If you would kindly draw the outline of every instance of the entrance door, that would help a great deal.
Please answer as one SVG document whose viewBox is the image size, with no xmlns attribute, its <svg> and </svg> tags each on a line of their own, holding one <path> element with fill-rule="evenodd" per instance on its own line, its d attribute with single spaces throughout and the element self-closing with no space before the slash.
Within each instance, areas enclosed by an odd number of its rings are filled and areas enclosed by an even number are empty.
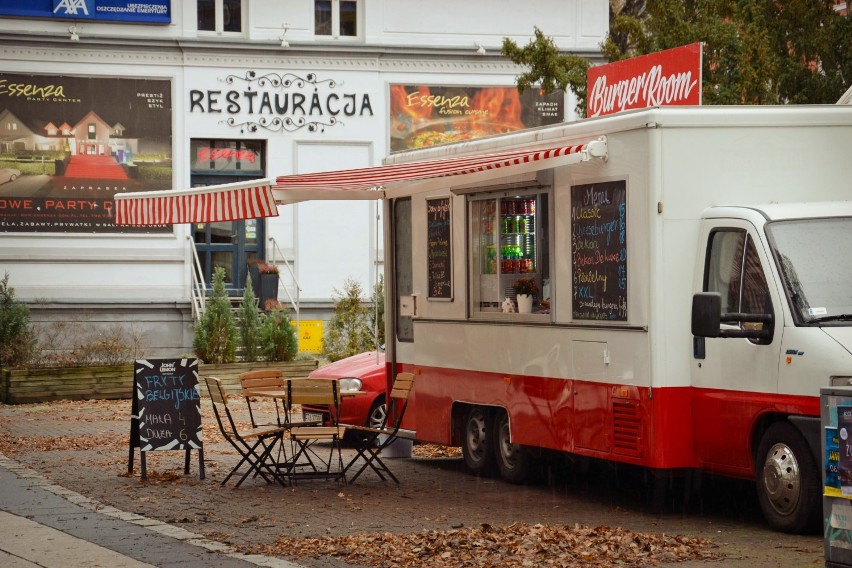
<svg viewBox="0 0 852 568">
<path fill-rule="evenodd" d="M 253 258 L 264 259 L 264 252 L 265 224 L 262 218 L 241 221 L 219 222 L 194 225 L 193 234 L 205 283 L 208 287 L 212 286 L 212 273 L 217 266 L 225 269 L 225 284 L 229 295 L 241 296 L 246 286 L 248 268 L 247 261 Z M 195 187 L 251 180 L 254 176 L 223 176 L 192 175 L 192 186 Z"/>
</svg>

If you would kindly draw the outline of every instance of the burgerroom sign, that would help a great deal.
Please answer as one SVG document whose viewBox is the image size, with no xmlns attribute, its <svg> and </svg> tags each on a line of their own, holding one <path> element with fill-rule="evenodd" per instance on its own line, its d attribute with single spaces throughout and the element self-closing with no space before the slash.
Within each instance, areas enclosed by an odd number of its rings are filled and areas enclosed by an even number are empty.
<svg viewBox="0 0 852 568">
<path fill-rule="evenodd" d="M 603 116 L 626 110 L 658 106 L 701 105 L 702 77 L 702 43 L 696 43 L 589 69 L 587 83 L 587 117 Z"/>
</svg>

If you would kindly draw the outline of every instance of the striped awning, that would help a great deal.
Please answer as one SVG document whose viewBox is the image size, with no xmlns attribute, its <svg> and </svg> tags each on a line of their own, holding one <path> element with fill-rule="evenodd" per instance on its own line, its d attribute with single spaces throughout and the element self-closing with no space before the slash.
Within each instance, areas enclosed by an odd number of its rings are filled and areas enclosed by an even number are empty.
<svg viewBox="0 0 852 568">
<path fill-rule="evenodd" d="M 278 204 L 286 204 L 309 200 L 338 199 L 377 199 L 387 197 L 399 197 L 449 186 L 465 185 L 557 166 L 586 161 L 592 158 L 607 159 L 607 141 L 603 137 L 586 144 L 527 149 L 499 153 L 458 156 L 365 168 L 279 176 L 273 189 Z M 446 180 L 453 177 L 452 184 Z"/>
<path fill-rule="evenodd" d="M 186 223 L 201 223 L 277 216 L 276 206 L 312 200 L 361 200 L 403 196 L 448 186 L 460 186 L 597 158 L 607 159 L 607 145 L 605 137 L 580 145 L 553 146 L 496 153 L 457 156 L 372 167 L 280 176 L 273 182 L 268 179 L 233 184 L 210 186 L 181 190 L 116 194 L 116 225 L 140 225 Z"/>
<path fill-rule="evenodd" d="M 199 187 L 181 190 L 154 191 L 119 194 L 115 195 L 116 225 L 151 225 L 185 223 L 204 223 L 278 216 L 277 207 L 272 190 L 272 179 L 262 179 L 234 183 Z"/>
</svg>

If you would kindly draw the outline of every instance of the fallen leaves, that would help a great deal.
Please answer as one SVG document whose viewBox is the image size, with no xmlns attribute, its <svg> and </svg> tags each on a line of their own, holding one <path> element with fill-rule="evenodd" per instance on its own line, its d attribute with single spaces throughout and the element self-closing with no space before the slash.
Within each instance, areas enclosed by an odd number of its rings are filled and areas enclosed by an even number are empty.
<svg viewBox="0 0 852 568">
<path fill-rule="evenodd" d="M 458 457 L 462 455 L 461 448 L 457 447 L 445 446 L 433 444 L 416 444 L 413 446 L 412 455 L 415 457 L 428 458 L 451 457 Z"/>
<path fill-rule="evenodd" d="M 663 562 L 679 562 L 692 559 L 709 560 L 719 558 L 709 541 L 695 537 L 639 533 L 618 527 L 554 526 L 516 523 L 505 527 L 495 527 L 484 523 L 480 528 L 445 531 L 430 530 L 414 534 L 381 533 L 333 537 L 305 538 L 282 536 L 272 545 L 254 548 L 249 551 L 278 556 L 316 557 L 331 556 L 341 558 L 347 562 L 364 565 L 405 568 L 427 566 L 442 568 L 478 567 L 577 566 L 610 566 L 614 564 L 631 567 L 653 565 Z"/>
</svg>

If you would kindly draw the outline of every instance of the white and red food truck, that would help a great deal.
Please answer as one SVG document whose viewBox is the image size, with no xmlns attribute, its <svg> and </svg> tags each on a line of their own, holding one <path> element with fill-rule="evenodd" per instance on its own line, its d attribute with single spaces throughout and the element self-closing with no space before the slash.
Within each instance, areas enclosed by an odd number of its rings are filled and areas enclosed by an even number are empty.
<svg viewBox="0 0 852 568">
<path fill-rule="evenodd" d="M 410 427 L 418 440 L 462 446 L 466 465 L 476 473 L 494 471 L 510 482 L 522 482 L 530 471 L 536 448 L 644 466 L 658 472 L 677 470 L 704 471 L 756 481 L 761 507 L 769 524 L 780 531 L 802 531 L 821 521 L 819 387 L 852 383 L 852 167 L 852 106 L 790 106 L 786 107 L 672 107 L 648 109 L 391 155 L 384 168 L 437 159 L 470 163 L 472 175 L 406 180 L 385 188 L 388 368 L 417 374 Z M 486 157 L 516 151 L 511 167 L 495 170 Z M 531 308 L 517 298 L 518 281 L 535 291 Z M 547 153 L 571 147 L 558 159 Z"/>
</svg>

